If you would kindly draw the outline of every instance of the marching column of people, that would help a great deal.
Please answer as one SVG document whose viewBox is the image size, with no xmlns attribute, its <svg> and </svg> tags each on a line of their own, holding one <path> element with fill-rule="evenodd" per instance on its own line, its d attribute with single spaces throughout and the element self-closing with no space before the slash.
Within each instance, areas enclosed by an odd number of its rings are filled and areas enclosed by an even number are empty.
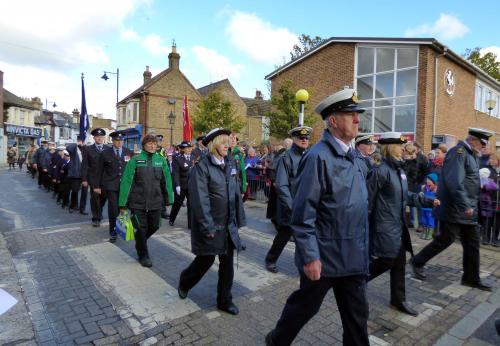
<svg viewBox="0 0 500 346">
<path fill-rule="evenodd" d="M 259 165 L 259 173 L 270 181 L 268 215 L 277 231 L 271 247 L 263 260 L 266 270 L 278 273 L 277 262 L 288 241 L 295 241 L 295 261 L 300 277 L 300 287 L 290 295 L 275 326 L 265 337 L 266 345 L 290 345 L 303 327 L 319 310 L 328 291 L 333 290 L 342 322 L 344 345 L 369 345 L 367 326 L 369 310 L 366 294 L 367 283 L 385 272 L 390 271 L 390 305 L 401 312 L 415 316 L 419 313 L 406 300 L 405 278 L 406 252 L 411 254 L 410 264 L 415 278 L 426 281 L 424 265 L 460 237 L 463 248 L 463 285 L 486 291 L 493 290 L 479 278 L 481 236 L 484 244 L 497 245 L 500 223 L 496 220 L 498 211 L 500 164 L 499 156 L 492 153 L 483 159 L 481 172 L 478 156 L 484 149 L 493 133 L 483 129 L 470 128 L 468 137 L 449 150 L 444 144 L 439 146 L 429 163 L 417 143 L 411 144 L 398 132 L 382 133 L 379 139 L 380 152 L 374 152 L 375 142 L 373 135 L 358 134 L 361 109 L 354 89 L 344 89 L 325 98 L 315 107 L 326 125 L 322 138 L 309 149 L 311 127 L 299 126 L 289 131 L 291 148 L 274 151 L 265 149 L 261 160 L 250 145 L 240 150 L 235 135 L 228 129 L 218 128 L 199 138 L 194 152 L 190 140 L 179 143 L 179 154 L 158 145 L 163 136 L 150 134 L 142 138 L 142 150 L 138 156 L 123 146 L 124 134 L 120 131 L 111 132 L 112 146 L 104 144 L 104 129 L 92 130 L 94 144 L 85 146 L 82 141 L 56 148 L 55 143 L 43 141 L 41 147 L 25 154 L 31 175 L 38 171 L 38 186 L 54 193 L 63 208 L 84 214 L 89 187 L 93 226 L 100 227 L 103 206 L 108 202 L 109 234 L 111 244 L 118 240 L 115 228 L 118 215 L 129 209 L 135 232 L 135 245 L 139 263 L 145 267 L 153 266 L 147 240 L 161 227 L 161 217 L 166 217 L 166 206 L 173 203 L 168 222 L 172 227 L 186 199 L 188 226 L 191 230 L 191 245 L 195 260 L 179 274 L 178 296 L 184 300 L 211 267 L 218 255 L 219 265 L 216 305 L 220 310 L 236 316 L 239 312 L 231 294 L 234 277 L 234 252 L 245 250 L 237 230 L 246 224 L 243 195 L 255 191 L 247 189 L 246 174 Z M 421 239 L 431 241 L 418 254 L 413 254 L 410 232 L 411 227 L 423 230 Z"/>
</svg>

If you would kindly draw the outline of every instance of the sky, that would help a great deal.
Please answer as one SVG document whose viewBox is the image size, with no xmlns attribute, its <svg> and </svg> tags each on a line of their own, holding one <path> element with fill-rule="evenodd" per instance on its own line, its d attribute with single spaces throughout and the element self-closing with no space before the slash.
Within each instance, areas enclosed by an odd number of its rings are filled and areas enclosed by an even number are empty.
<svg viewBox="0 0 500 346">
<path fill-rule="evenodd" d="M 168 67 L 168 56 L 174 39 L 181 57 L 180 68 L 196 88 L 228 78 L 241 97 L 254 97 L 256 90 L 261 90 L 266 98 L 270 96 L 269 86 L 264 77 L 290 59 L 290 52 L 300 34 L 323 37 L 434 37 L 458 54 L 463 54 L 467 48 L 479 47 L 495 53 L 500 59 L 500 27 L 499 23 L 500 1 L 435 0 L 405 1 L 374 0 L 340 1 L 332 0 L 299 2 L 279 0 L 269 1 L 254 0 L 250 1 L 188 0 L 179 1 L 159 0 L 88 0 L 84 1 L 64 0 L 0 0 L 0 70 L 4 72 L 4 87 L 20 97 L 39 97 L 51 111 L 53 102 L 57 104 L 56 110 L 68 112 L 81 108 L 81 73 L 84 73 L 88 114 L 102 113 L 105 118 L 115 119 L 116 75 L 108 74 L 108 82 L 100 78 L 105 71 L 116 72 L 119 68 L 119 99 L 122 99 L 142 84 L 145 67 L 149 66 L 154 76 Z"/>
</svg>

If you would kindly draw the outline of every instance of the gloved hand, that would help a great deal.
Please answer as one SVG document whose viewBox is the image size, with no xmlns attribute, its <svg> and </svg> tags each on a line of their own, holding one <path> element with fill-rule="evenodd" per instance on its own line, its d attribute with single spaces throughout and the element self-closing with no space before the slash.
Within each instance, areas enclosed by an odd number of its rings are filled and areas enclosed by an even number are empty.
<svg viewBox="0 0 500 346">
<path fill-rule="evenodd" d="M 180 197 L 180 193 L 181 189 L 180 186 L 176 186 L 176 191 L 177 195 L 179 195 Z"/>
</svg>

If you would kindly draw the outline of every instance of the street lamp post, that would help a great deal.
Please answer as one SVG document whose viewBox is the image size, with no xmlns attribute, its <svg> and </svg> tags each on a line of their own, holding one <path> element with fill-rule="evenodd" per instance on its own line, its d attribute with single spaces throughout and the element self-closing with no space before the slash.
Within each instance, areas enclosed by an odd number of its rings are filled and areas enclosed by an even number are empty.
<svg viewBox="0 0 500 346">
<path fill-rule="evenodd" d="M 296 92 L 295 98 L 296 96 L 296 100 L 299 104 L 299 115 L 298 126 L 303 126 L 304 124 L 304 113 L 305 103 L 309 100 L 309 96 L 308 92 L 304 89 L 301 89 Z"/>
<path fill-rule="evenodd" d="M 46 97 L 45 108 L 47 111 L 48 109 L 48 103 L 52 103 L 52 107 L 55 108 L 57 107 L 57 105 L 55 101 L 48 101 L 48 100 Z"/>
<path fill-rule="evenodd" d="M 168 119 L 170 126 L 170 145 L 172 148 L 173 144 L 173 125 L 175 124 L 175 120 L 176 116 L 175 113 L 175 109 L 176 99 L 174 98 L 170 98 L 168 101 L 169 105 L 173 105 L 173 112 L 171 109 L 169 116 L 168 115 Z"/>
<path fill-rule="evenodd" d="M 496 104 L 496 100 L 492 99 L 490 99 L 486 101 L 486 106 L 489 112 L 490 117 L 491 115 L 491 111 L 495 108 Z"/>
<path fill-rule="evenodd" d="M 104 75 L 100 77 L 104 80 L 106 81 L 110 78 L 107 75 L 107 73 L 116 75 L 117 76 L 116 79 L 116 103 L 118 103 L 119 99 L 119 69 L 117 68 L 116 72 L 104 71 Z"/>
</svg>

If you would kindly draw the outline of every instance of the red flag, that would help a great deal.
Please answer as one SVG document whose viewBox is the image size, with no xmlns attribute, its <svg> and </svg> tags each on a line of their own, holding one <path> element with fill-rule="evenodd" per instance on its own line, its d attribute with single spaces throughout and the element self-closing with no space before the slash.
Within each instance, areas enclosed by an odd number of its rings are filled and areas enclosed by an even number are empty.
<svg viewBox="0 0 500 346">
<path fill-rule="evenodd" d="M 183 109 L 183 140 L 185 140 L 191 142 L 193 138 L 193 130 L 191 121 L 189 116 L 188 105 L 188 101 L 187 96 L 184 96 Z"/>
</svg>

